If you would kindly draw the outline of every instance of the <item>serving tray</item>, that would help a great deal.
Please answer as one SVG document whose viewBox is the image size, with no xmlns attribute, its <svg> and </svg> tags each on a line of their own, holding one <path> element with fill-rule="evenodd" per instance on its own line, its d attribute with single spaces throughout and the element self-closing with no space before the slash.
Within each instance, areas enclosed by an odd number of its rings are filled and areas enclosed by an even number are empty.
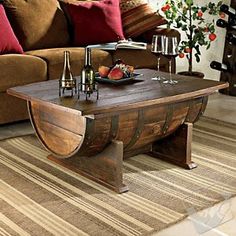
<svg viewBox="0 0 236 236">
<path fill-rule="evenodd" d="M 141 75 L 143 74 L 137 73 L 133 73 L 132 77 L 123 78 L 118 80 L 112 80 L 106 77 L 103 77 L 99 76 L 99 75 L 98 71 L 95 75 L 95 80 L 98 82 L 102 83 L 117 84 L 123 84 L 132 82 L 136 80 L 136 78 L 143 76 Z"/>
</svg>

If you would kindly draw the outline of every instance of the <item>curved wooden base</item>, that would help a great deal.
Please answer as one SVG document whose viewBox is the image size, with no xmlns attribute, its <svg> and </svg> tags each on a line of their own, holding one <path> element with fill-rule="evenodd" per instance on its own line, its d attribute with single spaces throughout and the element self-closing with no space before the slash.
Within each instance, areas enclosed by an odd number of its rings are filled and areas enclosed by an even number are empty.
<svg viewBox="0 0 236 236">
<path fill-rule="evenodd" d="M 63 166 L 84 176 L 104 186 L 117 192 L 118 193 L 122 193 L 128 191 L 128 187 L 123 184 L 123 173 L 122 169 L 123 157 L 123 143 L 119 141 L 113 140 L 111 144 L 100 153 L 96 155 L 88 157 L 86 156 L 82 156 L 74 155 L 73 157 L 65 159 L 59 159 L 50 154 L 48 157 L 49 159 Z"/>
</svg>

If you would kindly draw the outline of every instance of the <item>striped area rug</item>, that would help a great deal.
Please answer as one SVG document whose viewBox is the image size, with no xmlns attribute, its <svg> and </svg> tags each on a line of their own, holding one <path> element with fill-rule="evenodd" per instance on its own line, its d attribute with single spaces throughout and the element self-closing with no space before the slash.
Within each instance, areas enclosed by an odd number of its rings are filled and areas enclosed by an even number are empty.
<svg viewBox="0 0 236 236">
<path fill-rule="evenodd" d="M 55 235 L 71 236 L 76 235 L 102 235 L 106 236 L 113 235 L 150 235 L 179 221 L 186 217 L 188 207 L 193 208 L 197 211 L 211 206 L 223 200 L 225 193 L 233 197 L 236 192 L 236 127 L 232 125 L 209 120 L 205 118 L 199 121 L 194 127 L 193 159 L 200 165 L 196 169 L 189 171 L 145 155 L 136 156 L 124 162 L 124 181 L 130 188 L 130 192 L 119 195 L 75 173 L 53 163 L 46 158 L 48 154 L 33 135 L 10 139 L 0 142 L 0 235 L 38 235 L 42 236 Z"/>
</svg>

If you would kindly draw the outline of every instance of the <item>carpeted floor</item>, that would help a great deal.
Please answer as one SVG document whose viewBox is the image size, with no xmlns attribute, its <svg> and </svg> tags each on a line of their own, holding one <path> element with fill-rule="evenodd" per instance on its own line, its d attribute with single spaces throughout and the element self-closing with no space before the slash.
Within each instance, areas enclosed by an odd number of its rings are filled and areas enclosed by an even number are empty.
<svg viewBox="0 0 236 236">
<path fill-rule="evenodd" d="M 232 196 L 236 195 L 236 126 L 202 118 L 194 127 L 193 158 L 199 165 L 196 169 L 189 171 L 150 157 L 142 155 L 131 158 L 124 162 L 124 181 L 130 187 L 130 192 L 119 195 L 75 173 L 53 163 L 46 158 L 48 154 L 33 135 L 4 140 L 0 142 L 0 235 L 64 235 L 106 235 L 149 235 L 153 232 L 163 229 L 185 218 L 189 209 L 200 210 L 211 206 L 225 199 L 225 195 Z"/>
</svg>

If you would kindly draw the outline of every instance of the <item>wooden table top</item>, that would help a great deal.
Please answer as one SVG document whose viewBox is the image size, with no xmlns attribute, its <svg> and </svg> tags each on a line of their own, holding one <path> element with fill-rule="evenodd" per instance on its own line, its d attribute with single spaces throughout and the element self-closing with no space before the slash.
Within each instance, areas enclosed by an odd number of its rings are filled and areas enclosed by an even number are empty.
<svg viewBox="0 0 236 236">
<path fill-rule="evenodd" d="M 73 98 L 59 97 L 58 84 L 58 80 L 51 80 L 43 82 L 39 82 L 23 86 L 14 87 L 7 90 L 8 94 L 12 95 L 25 100 L 32 101 L 47 102 L 56 105 L 64 106 L 67 109 L 72 109 L 82 115 L 90 116 L 102 114 L 109 112 L 113 112 L 120 111 L 159 104 L 164 104 L 178 102 L 208 95 L 216 91 L 216 90 L 228 87 L 228 83 L 202 79 L 191 77 L 187 77 L 180 75 L 173 75 L 173 79 L 177 80 L 180 82 L 174 85 L 164 84 L 160 82 L 151 80 L 158 73 L 154 70 L 146 69 L 140 69 L 135 71 L 144 75 L 137 78 L 134 83 L 123 85 L 99 84 L 99 97 L 98 101 L 95 94 L 91 95 L 90 100 L 86 101 L 84 95 L 82 95 L 79 101 L 76 94 Z M 160 72 L 159 74 L 164 77 L 168 78 L 168 73 Z"/>
</svg>

